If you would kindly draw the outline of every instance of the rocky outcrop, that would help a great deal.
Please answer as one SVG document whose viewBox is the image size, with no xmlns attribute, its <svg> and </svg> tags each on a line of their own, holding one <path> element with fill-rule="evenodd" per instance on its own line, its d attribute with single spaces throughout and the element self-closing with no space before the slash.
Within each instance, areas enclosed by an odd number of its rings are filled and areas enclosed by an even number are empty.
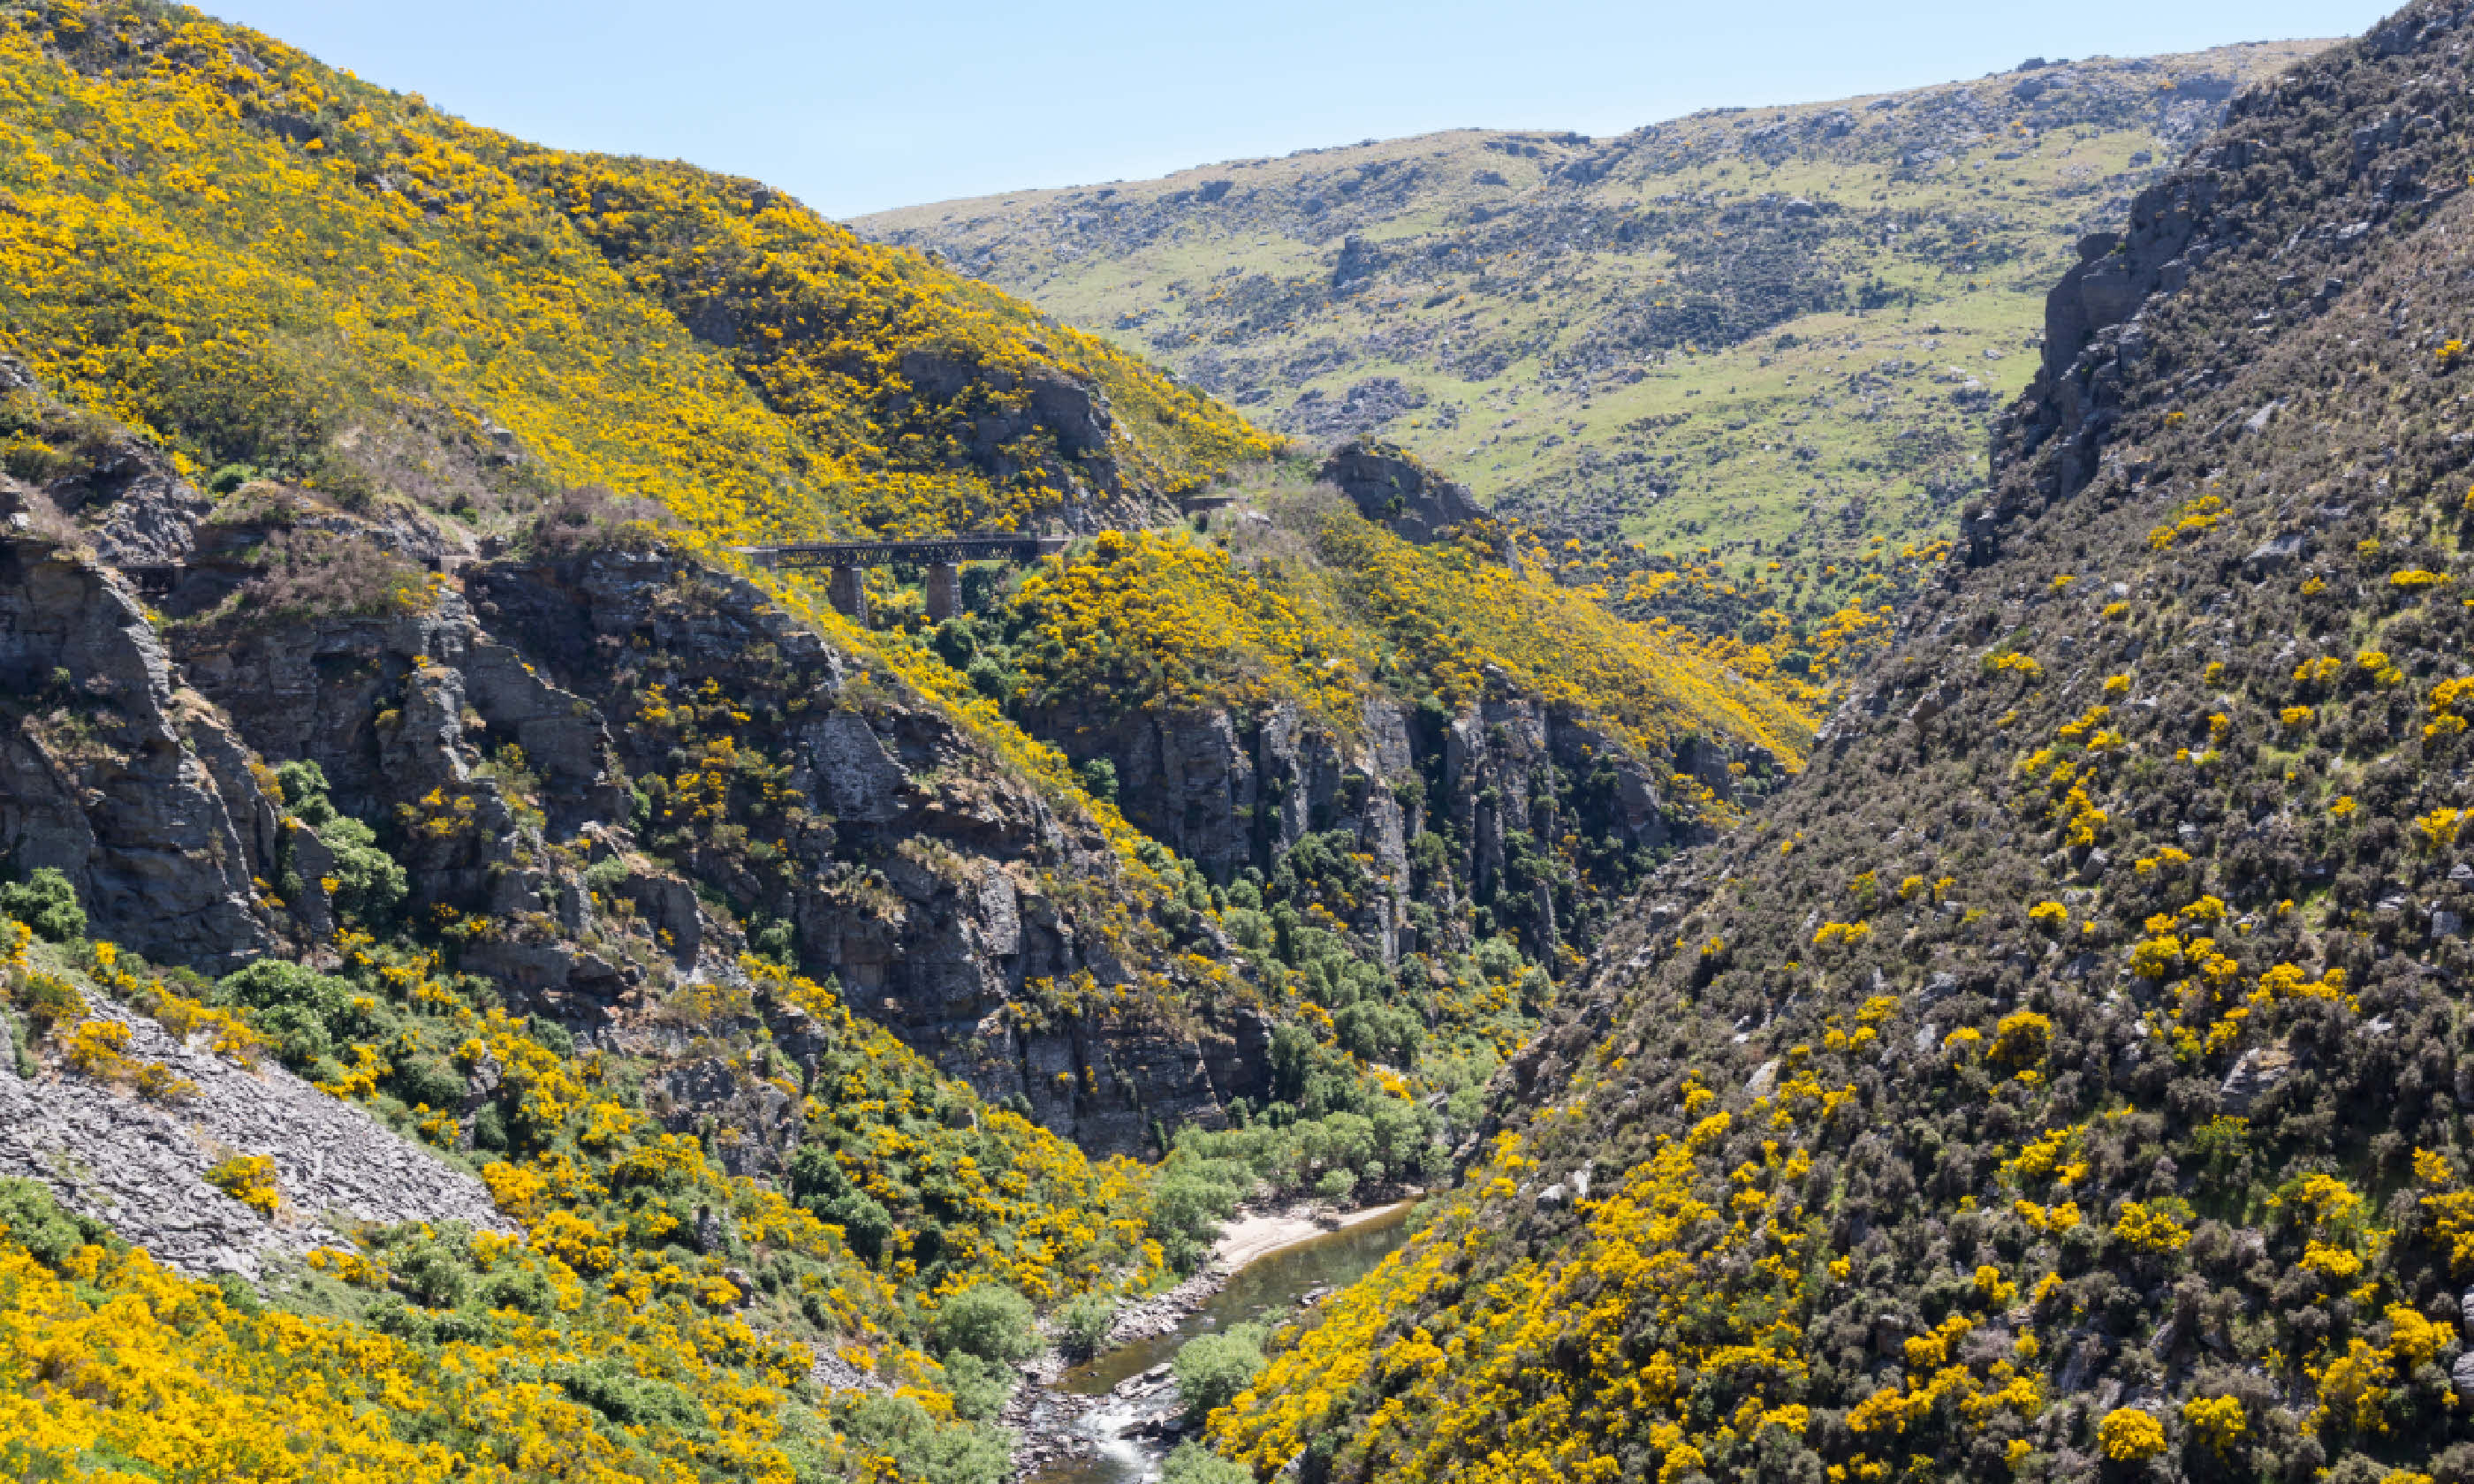
<svg viewBox="0 0 2474 1484">
<path fill-rule="evenodd" d="M 2126 233 L 2098 232 L 2080 240 L 2079 260 L 2048 293 L 2042 370 L 2024 408 L 1997 426 L 1997 439 L 2015 436 L 2029 452 L 2050 443 L 2049 493 L 2074 492 L 2093 476 L 2103 436 L 2118 419 L 2122 375 L 2147 354 L 2147 340 L 2134 321 L 2148 296 L 2181 288 L 2195 260 L 2205 257 L 2210 246 L 2197 232 L 2219 197 L 2219 181 L 2211 175 L 2180 176 L 2142 192 L 2134 202 Z"/>
<path fill-rule="evenodd" d="M 1285 702 L 1239 715 L 1225 709 L 1116 715 L 1081 708 L 1054 708 L 1025 717 L 1028 727 L 1079 763 L 1104 757 L 1116 768 L 1120 805 L 1130 822 L 1225 886 L 1248 869 L 1270 874 L 1311 835 L 1337 837 L 1367 861 L 1373 887 L 1359 893 L 1346 927 L 1390 965 L 1408 952 L 1468 948 L 1467 908 L 1484 904 L 1501 925 L 1525 925 L 1540 947 L 1557 942 L 1557 884 L 1526 869 L 1509 889 L 1507 844 L 1559 840 L 1568 826 L 1610 836 L 1625 847 L 1659 853 L 1692 837 L 1699 826 L 1671 806 L 1653 771 L 1614 738 L 1540 703 L 1513 699 L 1477 704 L 1452 715 L 1416 717 L 1393 702 L 1370 701 L 1351 732 L 1340 734 Z M 1688 744 L 1674 764 L 1726 798 L 1735 786 L 1728 756 L 1716 749 Z M 1443 853 L 1440 870 L 1413 863 L 1412 845 L 1425 834 Z"/>
<path fill-rule="evenodd" d="M 255 790 L 235 778 L 233 805 L 228 807 L 222 782 L 199 755 L 230 747 L 213 716 L 176 706 L 169 661 L 134 594 L 115 576 L 48 540 L 0 541 L 0 860 L 15 873 L 56 867 L 76 886 L 96 932 L 156 957 L 224 967 L 254 956 L 271 941 L 251 881 L 251 862 L 234 821 L 235 811 L 255 828 Z"/>
<path fill-rule="evenodd" d="M 98 1219 L 166 1265 L 202 1277 L 230 1272 L 255 1279 L 266 1264 L 336 1244 L 347 1223 L 467 1223 L 474 1228 L 512 1233 L 483 1185 L 404 1139 L 364 1111 L 273 1066 L 247 1067 L 177 1040 L 153 1021 L 89 993 L 88 1015 L 129 1028 L 128 1057 L 159 1065 L 185 1087 L 159 1103 L 54 1064 L 24 1079 L 9 1058 L 0 1057 L 0 1175 L 42 1180 L 72 1209 Z M 269 1216 L 206 1182 L 207 1170 L 234 1156 L 271 1159 L 279 1206 Z"/>
<path fill-rule="evenodd" d="M 1114 446 L 1119 437 L 1106 395 L 1100 387 L 1045 365 L 1031 364 L 1019 370 L 992 365 L 954 351 L 915 348 L 903 352 L 899 367 L 910 395 L 892 409 L 900 416 L 947 405 L 960 410 L 958 425 L 949 419 L 971 465 L 1001 485 L 1025 471 L 1022 449 L 1045 442 L 1055 450 L 1033 461 L 1054 482 L 1078 495 L 1061 512 L 1073 528 L 1096 530 L 1107 522 L 1141 522 L 1145 501 L 1115 458 Z"/>
<path fill-rule="evenodd" d="M 2224 130 L 2171 175 L 2136 195 L 2124 230 L 2095 233 L 2079 242 L 2078 261 L 2049 293 L 2042 368 L 2023 398 L 1995 421 L 1992 443 L 2001 479 L 1992 503 L 1970 513 L 1963 533 L 1971 564 L 1992 561 L 2001 526 L 2116 471 L 2124 485 L 2138 484 L 2146 469 L 2116 465 L 2106 450 L 2122 438 L 2152 433 L 2165 404 L 2200 395 L 2233 376 L 2252 345 L 2328 312 L 2363 275 L 2362 266 L 2462 189 L 2474 156 L 2465 139 L 2460 96 L 2441 80 L 2454 63 L 2438 54 L 2461 43 L 2469 12 L 2435 3 L 2403 9 L 2361 47 L 2341 47 L 2232 98 Z M 2260 434 L 2275 414 L 2265 406 L 2195 432 L 2213 442 Z M 2454 331 L 2394 323 L 2389 329 L 2435 349 Z M 2239 324 L 2241 343 L 2217 332 Z"/>
<path fill-rule="evenodd" d="M 1441 476 L 1402 449 L 1365 437 L 1333 451 L 1318 471 L 1318 480 L 1340 488 L 1367 519 L 1382 523 L 1410 541 L 1430 542 L 1447 529 L 1483 517 L 1485 514 L 1463 487 Z"/>
<path fill-rule="evenodd" d="M 557 688 L 606 717 L 617 764 L 636 779 L 678 774 L 677 739 L 641 722 L 650 684 L 667 697 L 727 694 L 747 721 L 732 729 L 735 752 L 779 773 L 765 828 L 784 854 L 773 870 L 710 837 L 670 839 L 663 848 L 737 910 L 786 924 L 800 962 L 839 981 L 848 1002 L 993 1098 L 1019 1098 L 1041 1122 L 1099 1150 L 1140 1150 L 1160 1127 L 1219 1123 L 1231 1097 L 1259 1097 L 1266 1065 L 1236 1051 L 1250 1028 L 1174 1028 L 1111 1013 L 1031 1008 L 1079 975 L 1105 988 L 1136 979 L 1125 932 L 1152 930 L 1123 919 L 1113 847 L 1086 823 L 1063 816 L 938 711 L 910 700 L 887 677 L 867 674 L 742 583 L 661 554 L 604 551 L 529 566 L 484 564 L 466 573 L 478 619 Z"/>
<path fill-rule="evenodd" d="M 237 590 L 258 579 L 242 524 L 207 524 L 185 562 L 151 576 L 173 623 L 168 653 L 125 580 L 71 549 L 26 536 L 0 549 L 0 851 L 12 871 L 61 867 L 89 911 L 95 932 L 157 960 L 220 970 L 265 952 L 316 957 L 337 931 L 335 851 L 273 795 L 273 765 L 316 762 L 337 808 L 373 826 L 408 878 L 408 909 L 469 924 L 454 962 L 590 1041 L 654 1019 L 672 984 L 735 976 L 749 920 L 784 924 L 796 957 L 941 1065 L 1096 1149 L 1132 1152 L 1183 1122 L 1220 1123 L 1232 1097 L 1260 1097 L 1267 1065 L 1260 1025 L 1169 1025 L 1169 988 L 1124 1002 L 1140 966 L 1171 958 L 1116 879 L 1115 849 L 1086 820 L 1068 818 L 951 721 L 883 674 L 867 674 L 745 585 L 665 555 L 603 550 L 542 565 L 471 567 L 468 586 L 435 582 L 371 609 L 267 613 Z M 674 732 L 644 724 L 651 672 L 679 695 L 727 695 L 740 715 L 728 744 L 771 780 L 753 851 L 741 825 L 640 841 L 628 778 L 671 784 L 698 772 Z M 713 1074 L 679 1068 L 671 1098 L 682 1118 L 754 1116 Z M 327 512 L 325 535 L 406 556 L 402 535 Z"/>
</svg>

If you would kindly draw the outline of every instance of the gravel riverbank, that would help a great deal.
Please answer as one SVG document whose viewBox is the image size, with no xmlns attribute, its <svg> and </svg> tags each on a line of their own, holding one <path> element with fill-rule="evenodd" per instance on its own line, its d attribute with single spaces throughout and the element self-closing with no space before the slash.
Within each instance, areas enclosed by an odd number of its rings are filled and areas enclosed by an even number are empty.
<svg viewBox="0 0 2474 1484">
<path fill-rule="evenodd" d="M 1178 1430 L 1177 1399 L 1165 1361 L 1124 1379 L 1109 1391 L 1092 1396 L 1070 1391 L 1060 1384 L 1070 1364 L 1053 1352 L 1025 1367 L 1026 1384 L 1018 1388 L 1000 1420 L 1018 1434 L 1013 1479 L 1031 1479 L 1058 1464 L 1094 1455 L 1104 1445 L 1104 1435 L 1173 1444 Z M 1305 1203 L 1277 1209 L 1241 1209 L 1225 1227 L 1204 1268 L 1176 1286 L 1123 1306 L 1103 1350 L 1109 1352 L 1172 1333 L 1249 1265 L 1284 1249 L 1392 1214 L 1403 1202 L 1338 1213 Z"/>
</svg>

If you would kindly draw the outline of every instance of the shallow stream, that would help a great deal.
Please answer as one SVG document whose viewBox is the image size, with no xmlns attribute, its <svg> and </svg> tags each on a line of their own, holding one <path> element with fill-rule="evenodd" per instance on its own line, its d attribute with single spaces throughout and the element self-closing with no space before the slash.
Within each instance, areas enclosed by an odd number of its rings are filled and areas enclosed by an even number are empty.
<svg viewBox="0 0 2474 1484">
<path fill-rule="evenodd" d="M 1152 1438 L 1127 1436 L 1175 1409 L 1174 1386 L 1142 1385 L 1137 1378 L 1169 1362 L 1187 1340 L 1291 1307 L 1309 1292 L 1343 1286 L 1365 1275 L 1408 1236 L 1406 1203 L 1371 1219 L 1271 1252 L 1243 1268 L 1171 1331 L 1112 1350 L 1066 1372 L 1052 1389 L 1082 1397 L 1108 1398 L 1075 1424 L 1097 1443 L 1096 1454 L 1055 1463 L 1027 1476 L 1026 1484 L 1136 1484 L 1157 1477 L 1165 1448 Z M 1128 1382 L 1136 1383 L 1136 1396 L 1120 1393 Z"/>
</svg>

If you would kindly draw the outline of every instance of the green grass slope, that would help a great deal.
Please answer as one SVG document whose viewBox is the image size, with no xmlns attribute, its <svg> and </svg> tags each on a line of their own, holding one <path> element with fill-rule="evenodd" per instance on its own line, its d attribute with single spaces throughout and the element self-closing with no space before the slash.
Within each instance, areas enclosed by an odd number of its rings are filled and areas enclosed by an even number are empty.
<svg viewBox="0 0 2474 1484">
<path fill-rule="evenodd" d="M 2298 41 L 2136 60 L 2091 60 L 1903 93 L 1782 108 L 1714 110 L 1602 140 L 1553 132 L 1463 131 L 1201 167 L 1158 180 L 1024 193 L 888 211 L 852 224 L 871 239 L 928 249 L 1083 327 L 1154 357 L 1276 428 L 1321 442 L 1375 429 L 1467 483 L 1503 513 L 1604 553 L 1635 540 L 1654 553 L 1780 556 L 1804 589 L 1788 607 L 1815 617 L 1861 597 L 1856 556 L 1878 535 L 1895 547 L 1944 534 L 1980 473 L 1991 409 L 2025 386 L 2047 288 L 2084 231 L 2119 219 L 2130 196 L 2213 126 L 2231 93 L 2321 46 Z M 1671 602 L 1637 609 L 1740 626 L 1764 605 L 1718 603 L 1699 615 Z"/>
</svg>

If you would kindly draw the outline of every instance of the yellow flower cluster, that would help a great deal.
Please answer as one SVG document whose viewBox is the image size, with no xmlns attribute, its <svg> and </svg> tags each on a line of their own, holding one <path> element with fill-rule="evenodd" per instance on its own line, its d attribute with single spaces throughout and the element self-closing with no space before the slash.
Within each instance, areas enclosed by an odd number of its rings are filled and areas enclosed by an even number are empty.
<svg viewBox="0 0 2474 1484">
<path fill-rule="evenodd" d="M 1013 607 L 1030 630 L 1015 654 L 1039 705 L 1079 702 L 1103 707 L 1250 706 L 1276 698 L 1297 702 L 1335 730 L 1353 730 L 1374 662 L 1368 641 L 1304 582 L 1281 583 L 1267 573 L 1240 573 L 1224 552 L 1180 534 L 1127 533 L 1104 532 L 1084 556 L 1046 564 L 1025 579 Z"/>
<path fill-rule="evenodd" d="M 1831 1126 L 1852 1090 L 1825 1089 L 1805 1069 L 1744 1112 L 1765 1133 L 1758 1156 L 1728 1168 L 1721 1156 L 1736 1115 L 1711 1113 L 1682 1137 L 1664 1140 L 1604 1193 L 1591 1192 L 1577 1247 L 1553 1258 L 1525 1257 L 1481 1281 L 1459 1279 L 1496 1240 L 1473 1203 L 1456 1204 L 1367 1279 L 1329 1302 L 1251 1388 L 1209 1420 L 1214 1444 L 1262 1472 L 1276 1472 L 1343 1414 L 1352 1393 L 1383 1400 L 1351 1426 L 1374 1474 L 1402 1481 L 1467 1480 L 1492 1484 L 1549 1477 L 1609 1481 L 1625 1476 L 1625 1455 L 1645 1445 L 1664 1477 L 1737 1457 L 1767 1428 L 1802 1434 L 1810 1414 L 1794 1397 L 1807 1374 L 1799 1316 L 1823 1277 L 1818 1228 L 1797 1195 L 1812 1161 L 1807 1147 Z M 1468 1189 L 1511 1191 L 1520 1180 L 1538 1178 L 1517 1137 L 1507 1134 Z M 1404 1314 L 1441 1314 L 1427 1328 L 1402 1328 Z M 1661 1336 L 1655 1347 L 1630 1342 L 1637 1335 Z"/>
<path fill-rule="evenodd" d="M 1615 617 L 1586 592 L 1504 566 L 1474 534 L 1464 542 L 1417 546 L 1350 515 L 1332 515 L 1316 531 L 1316 549 L 1335 575 L 1344 604 L 1450 704 L 1490 698 L 1510 692 L 1535 696 L 1603 724 L 1646 755 L 1671 755 L 1684 735 L 1710 733 L 1765 750 L 1791 767 L 1798 766 L 1812 725 L 1783 693 L 1766 687 L 1673 625 L 1638 625 Z"/>
</svg>

